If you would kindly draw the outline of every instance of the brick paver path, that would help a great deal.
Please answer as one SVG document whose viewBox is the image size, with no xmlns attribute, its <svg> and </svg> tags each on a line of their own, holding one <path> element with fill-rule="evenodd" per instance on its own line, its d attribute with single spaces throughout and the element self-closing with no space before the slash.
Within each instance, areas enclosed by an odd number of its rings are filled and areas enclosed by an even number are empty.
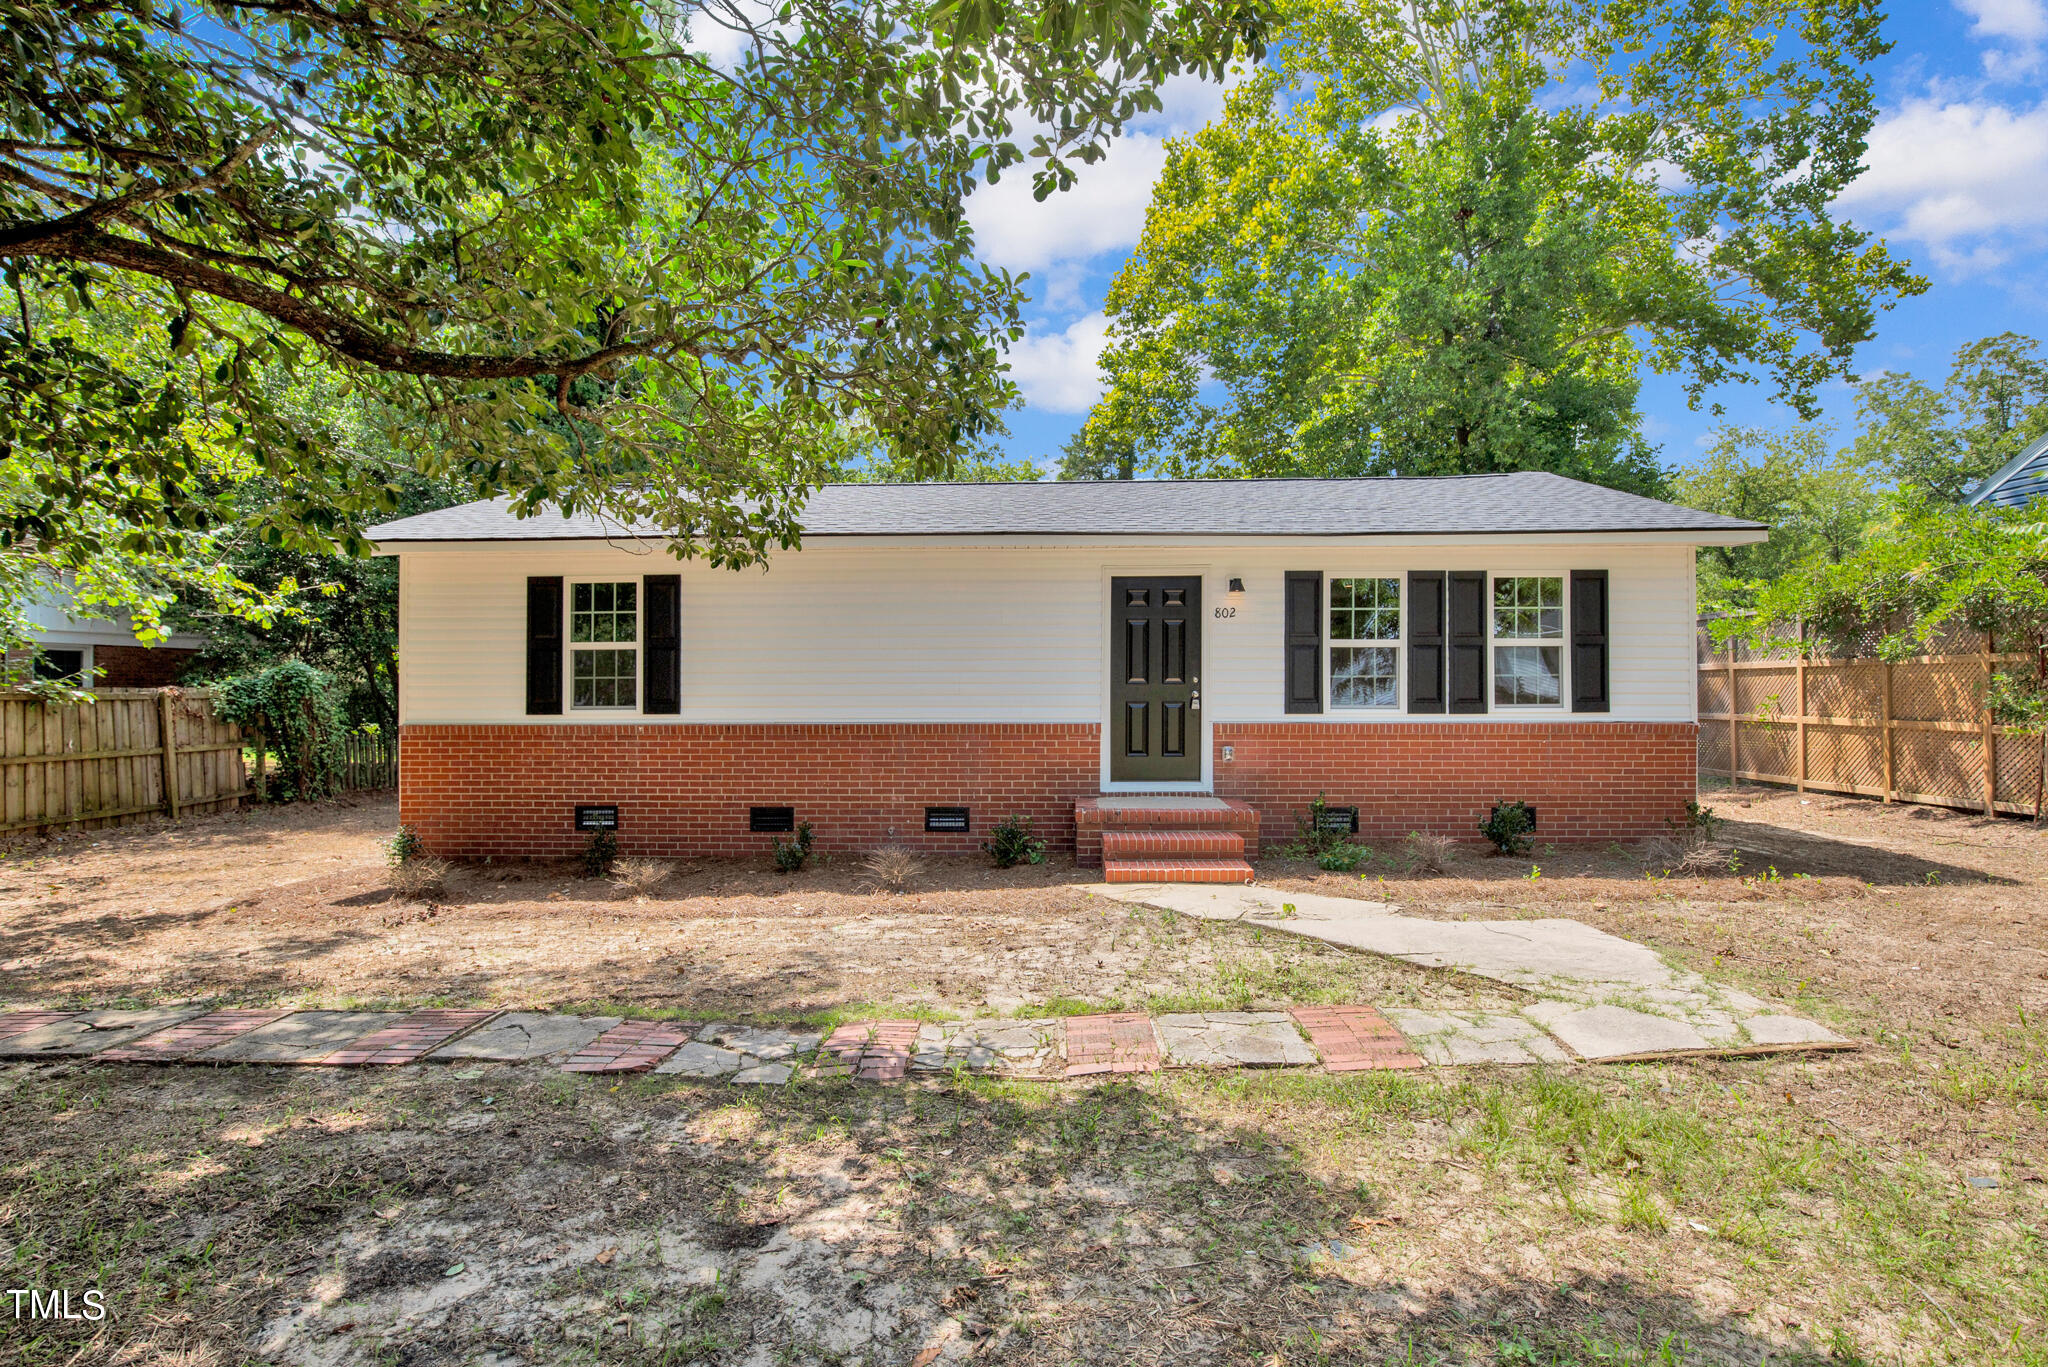
<svg viewBox="0 0 2048 1367">
<path fill-rule="evenodd" d="M 837 1064 L 827 1070 L 834 1075 L 850 1075 L 859 1081 L 876 1082 L 900 1080 L 906 1075 L 912 1054 L 917 1044 L 919 1025 L 915 1020 L 886 1020 L 842 1025 L 825 1041 L 823 1047 Z"/>
<path fill-rule="evenodd" d="M 1069 1017 L 1066 1026 L 1067 1063 L 1065 1073 L 1068 1078 L 1107 1073 L 1154 1072 L 1161 1066 L 1158 1045 L 1149 1017 L 1141 1012 Z"/>
<path fill-rule="evenodd" d="M 443 1044 L 500 1014 L 497 1009 L 426 1009 L 410 1013 L 396 1023 L 376 1031 L 318 1060 L 327 1066 L 392 1066 L 412 1063 Z"/>
<path fill-rule="evenodd" d="M 609 1030 L 581 1048 L 561 1065 L 564 1071 L 587 1073 L 636 1072 L 649 1070 L 691 1039 L 692 1026 L 650 1021 L 628 1021 Z"/>
<path fill-rule="evenodd" d="M 284 1018 L 292 1012 L 282 1009 L 238 1009 L 214 1012 L 102 1052 L 96 1057 L 102 1062 L 175 1062 L 227 1042 L 245 1033 Z"/>
<path fill-rule="evenodd" d="M 25 1010 L 0 1013 L 0 1039 L 7 1039 L 66 1020 L 79 1013 L 75 1012 L 40 1010 Z"/>
<path fill-rule="evenodd" d="M 1333 1073 L 1377 1069 L 1407 1069 L 1424 1067 L 1424 1061 L 1410 1050 L 1406 1040 L 1375 1008 L 1357 1006 L 1295 1007 L 1290 1013 L 1307 1033 L 1322 1059 L 1325 1070 Z"/>
</svg>

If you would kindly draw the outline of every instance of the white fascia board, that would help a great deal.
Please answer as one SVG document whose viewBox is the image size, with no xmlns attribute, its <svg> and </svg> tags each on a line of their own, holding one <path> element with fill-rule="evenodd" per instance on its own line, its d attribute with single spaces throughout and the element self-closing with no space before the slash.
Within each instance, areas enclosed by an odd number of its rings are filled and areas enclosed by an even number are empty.
<svg viewBox="0 0 2048 1367">
<path fill-rule="evenodd" d="M 1051 550 L 1210 547 L 1232 550 L 1246 549 L 1412 547 L 1468 548 L 1476 546 L 1632 545 L 1726 547 L 1763 543 L 1770 533 L 1764 529 L 1674 531 L 1423 534 L 1261 536 L 1183 535 L 1134 536 L 1121 534 L 1079 535 L 832 535 L 813 537 L 810 546 L 837 549 L 864 546 L 891 548 L 926 547 Z M 504 549 L 523 546 L 609 544 L 623 546 L 662 545 L 663 537 L 562 537 L 379 542 L 373 554 L 384 556 L 423 551 L 446 552 Z"/>
</svg>

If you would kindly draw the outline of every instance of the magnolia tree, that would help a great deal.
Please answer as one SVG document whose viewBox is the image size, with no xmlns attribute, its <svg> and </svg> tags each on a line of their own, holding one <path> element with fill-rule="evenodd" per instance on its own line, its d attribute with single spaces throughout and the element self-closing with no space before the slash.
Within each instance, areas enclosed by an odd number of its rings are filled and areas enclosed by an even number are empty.
<svg viewBox="0 0 2048 1367">
<path fill-rule="evenodd" d="M 1259 12 L 1234 0 L 952 0 L 783 0 L 501 0 L 328 6 L 253 0 L 0 0 L 11 51 L 0 73 L 0 259 L 9 298 L 0 332 L 0 553 L 190 555 L 222 515 L 213 467 L 225 450 L 268 482 L 252 524 L 264 538 L 306 549 L 362 549 L 359 525 L 400 505 L 399 466 L 537 511 L 547 505 L 654 523 L 684 552 L 743 564 L 794 538 L 799 502 L 849 425 L 870 432 L 891 467 L 938 474 L 1012 402 L 1001 351 L 1020 332 L 1018 280 L 977 264 L 962 208 L 973 185 L 1010 172 L 1062 189 L 1173 72 L 1220 74 L 1233 52 L 1257 49 Z M 279 397 L 305 367 L 327 367 L 389 422 L 396 465 L 365 464 L 321 441 Z M 123 352 L 97 320 L 108 311 L 147 320 L 156 353 Z"/>
</svg>

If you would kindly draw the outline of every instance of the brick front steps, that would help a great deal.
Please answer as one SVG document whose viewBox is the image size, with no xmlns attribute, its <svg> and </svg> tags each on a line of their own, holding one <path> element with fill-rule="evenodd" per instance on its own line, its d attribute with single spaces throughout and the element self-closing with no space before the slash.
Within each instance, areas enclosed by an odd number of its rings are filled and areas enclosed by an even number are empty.
<svg viewBox="0 0 2048 1367">
<path fill-rule="evenodd" d="M 1208 797 L 1104 796 L 1075 805 L 1078 856 L 1081 863 L 1102 862 L 1106 883 L 1251 883 L 1255 877 L 1247 858 L 1257 856 L 1259 835 L 1259 816 L 1247 804 Z"/>
</svg>

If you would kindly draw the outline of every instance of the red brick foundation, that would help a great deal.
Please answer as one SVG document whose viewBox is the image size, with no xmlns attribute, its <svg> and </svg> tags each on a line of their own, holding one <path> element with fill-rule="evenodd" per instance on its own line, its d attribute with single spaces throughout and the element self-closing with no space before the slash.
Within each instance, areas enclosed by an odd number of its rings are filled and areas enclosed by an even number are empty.
<svg viewBox="0 0 2048 1367">
<path fill-rule="evenodd" d="M 104 687 L 162 687 L 176 684 L 186 671 L 197 652 L 188 648 L 98 645 L 93 649 L 94 665 L 99 672 L 98 685 Z"/>
<path fill-rule="evenodd" d="M 1028 817 L 1053 851 L 1076 853 L 1075 806 L 1099 793 L 1099 728 L 1094 725 L 538 725 L 402 727 L 400 815 L 437 854 L 455 857 L 561 857 L 581 851 L 589 837 L 572 829 L 579 804 L 618 804 L 621 852 L 631 855 L 759 856 L 773 837 L 747 831 L 750 805 L 792 805 L 828 851 L 850 853 L 893 842 L 940 853 L 973 854 L 992 824 L 1013 813 Z M 1246 845 L 1271 850 L 1294 838 L 1294 818 L 1320 790 L 1332 804 L 1359 806 L 1361 838 L 1390 842 L 1414 829 L 1477 840 L 1477 821 L 1495 801 L 1520 799 L 1538 808 L 1540 841 L 1600 842 L 1660 835 L 1696 794 L 1696 728 L 1692 723 L 1561 722 L 1219 724 L 1213 728 L 1215 794 L 1251 804 L 1261 820 Z M 974 829 L 966 834 L 924 832 L 924 807 L 970 806 Z M 1100 859 L 1100 831 L 1082 832 L 1084 859 Z"/>
<path fill-rule="evenodd" d="M 400 820 L 414 827 L 434 854 L 456 857 L 558 857 L 581 851 L 590 837 L 571 828 L 577 804 L 618 804 L 620 811 L 619 846 L 629 856 L 762 856 L 774 837 L 747 830 L 750 805 L 794 806 L 798 821 L 811 821 L 821 847 L 844 855 L 892 842 L 941 853 L 972 854 L 993 824 L 1013 814 L 1028 817 L 1052 850 L 1073 852 L 1075 802 L 1098 791 L 1099 729 L 1096 725 L 543 725 L 404 726 L 400 742 Z M 973 828 L 968 834 L 925 832 L 925 806 L 970 806 Z"/>
<path fill-rule="evenodd" d="M 1522 800 L 1538 809 L 1538 841 L 1589 842 L 1638 839 L 1663 833 L 1697 792 L 1695 723 L 1566 722 L 1217 724 L 1213 729 L 1215 794 L 1248 802 L 1261 812 L 1264 845 L 1269 851 L 1293 839 L 1296 815 L 1321 791 L 1332 805 L 1358 806 L 1360 839 L 1396 841 L 1412 830 L 1478 840 L 1477 822 L 1499 800 Z"/>
</svg>

